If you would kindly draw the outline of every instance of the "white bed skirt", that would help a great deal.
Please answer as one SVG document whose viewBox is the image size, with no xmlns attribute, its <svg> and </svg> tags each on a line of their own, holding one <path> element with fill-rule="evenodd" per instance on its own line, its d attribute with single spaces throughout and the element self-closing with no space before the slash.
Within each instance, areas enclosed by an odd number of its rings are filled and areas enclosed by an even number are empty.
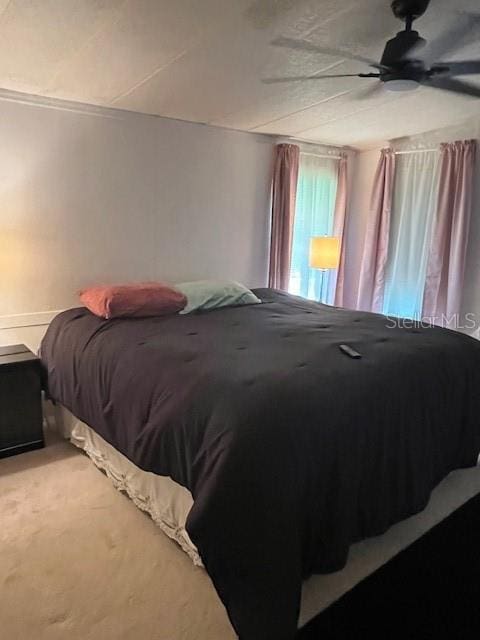
<svg viewBox="0 0 480 640">
<path fill-rule="evenodd" d="M 343 570 L 327 575 L 315 575 L 305 582 L 302 597 L 302 605 L 299 623 L 301 626 L 410 544 L 480 491 L 480 467 L 452 472 L 433 492 L 430 502 L 424 511 L 393 526 L 383 535 L 352 545 L 347 565 Z M 201 559 L 185 528 L 186 519 L 193 503 L 192 493 L 168 477 L 161 476 L 141 470 L 102 438 L 94 431 L 64 408 L 59 406 L 51 406 L 46 410 L 47 419 L 57 431 L 86 453 L 98 468 L 104 471 L 117 489 L 125 492 L 140 509 L 148 513 L 156 524 L 183 549 L 197 566 L 203 566 Z"/>
<path fill-rule="evenodd" d="M 194 499 L 189 491 L 168 477 L 154 474 L 140 469 L 101 437 L 92 429 L 61 406 L 53 406 L 53 415 L 56 430 L 73 444 L 84 451 L 98 468 L 104 471 L 117 489 L 126 493 L 139 509 L 148 513 L 156 524 L 185 551 L 196 565 L 203 566 L 201 559 L 185 528 L 186 520 Z"/>
</svg>

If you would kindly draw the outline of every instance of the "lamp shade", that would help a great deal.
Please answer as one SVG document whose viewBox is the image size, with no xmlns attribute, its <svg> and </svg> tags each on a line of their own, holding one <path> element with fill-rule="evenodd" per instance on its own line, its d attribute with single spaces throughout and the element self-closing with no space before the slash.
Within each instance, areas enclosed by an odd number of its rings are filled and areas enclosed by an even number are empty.
<svg viewBox="0 0 480 640">
<path fill-rule="evenodd" d="M 319 236 L 317 237 L 312 237 L 310 243 L 310 250 L 309 263 L 311 268 L 320 269 L 338 269 L 340 258 L 340 240 L 336 237 Z"/>
</svg>

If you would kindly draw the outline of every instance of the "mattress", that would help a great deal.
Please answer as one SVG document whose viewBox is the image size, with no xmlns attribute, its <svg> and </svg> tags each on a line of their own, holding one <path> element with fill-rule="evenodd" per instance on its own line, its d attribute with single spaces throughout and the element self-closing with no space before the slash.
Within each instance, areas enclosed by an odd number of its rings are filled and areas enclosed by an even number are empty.
<svg viewBox="0 0 480 640">
<path fill-rule="evenodd" d="M 141 470 L 107 442 L 92 429 L 64 407 L 49 403 L 45 412 L 52 427 L 74 445 L 85 452 L 96 466 L 106 474 L 117 490 L 126 493 L 137 507 L 148 514 L 159 528 L 180 546 L 196 566 L 203 566 L 202 560 L 185 527 L 187 517 L 193 503 L 192 495 L 188 490 L 169 478 Z M 385 534 L 351 545 L 348 564 L 343 570 L 327 575 L 314 576 L 304 583 L 299 626 L 303 625 L 366 577 L 393 557 L 400 551 L 416 540 L 472 497 L 480 492 L 480 467 L 456 471 L 450 474 L 434 491 L 427 507 L 424 511 L 390 528 Z"/>
</svg>

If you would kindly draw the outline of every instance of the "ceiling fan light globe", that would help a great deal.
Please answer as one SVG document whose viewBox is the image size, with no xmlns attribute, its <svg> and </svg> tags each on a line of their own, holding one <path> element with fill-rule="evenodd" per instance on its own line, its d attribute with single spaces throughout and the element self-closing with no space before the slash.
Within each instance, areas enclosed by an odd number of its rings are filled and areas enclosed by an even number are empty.
<svg viewBox="0 0 480 640">
<path fill-rule="evenodd" d="M 420 85 L 416 80 L 404 78 L 399 79 L 392 79 L 384 82 L 386 89 L 393 92 L 404 92 L 416 90 Z"/>
</svg>

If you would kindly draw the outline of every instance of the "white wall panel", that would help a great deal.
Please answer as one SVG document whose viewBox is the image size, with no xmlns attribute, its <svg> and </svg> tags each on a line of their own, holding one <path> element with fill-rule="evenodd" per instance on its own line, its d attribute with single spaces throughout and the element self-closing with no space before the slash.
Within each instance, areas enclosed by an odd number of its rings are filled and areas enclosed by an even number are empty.
<svg viewBox="0 0 480 640">
<path fill-rule="evenodd" d="M 266 282 L 270 180 L 273 142 L 267 137 L 152 117 L 112 111 L 77 111 L 0 101 L 0 202 L 0 316 L 60 309 L 77 304 L 77 290 L 88 283 L 146 279 L 182 280 L 189 278 L 217 277 L 238 279 L 253 287 Z"/>
</svg>

